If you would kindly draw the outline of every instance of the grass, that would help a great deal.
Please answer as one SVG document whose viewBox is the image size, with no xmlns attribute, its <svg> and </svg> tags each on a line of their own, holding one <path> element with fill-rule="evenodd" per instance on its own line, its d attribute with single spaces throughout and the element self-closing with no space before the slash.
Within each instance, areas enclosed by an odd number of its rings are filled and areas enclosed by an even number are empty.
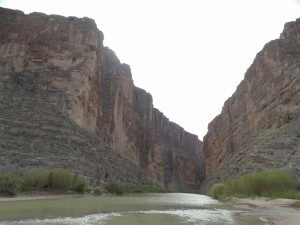
<svg viewBox="0 0 300 225">
<path fill-rule="evenodd" d="M 138 188 L 128 187 L 124 184 L 118 181 L 113 181 L 109 182 L 106 186 L 88 189 L 88 182 L 83 178 L 74 175 L 67 170 L 59 168 L 48 170 L 40 170 L 28 172 L 20 176 L 12 173 L 0 174 L 0 194 L 11 196 L 15 195 L 19 192 L 46 191 L 67 191 L 71 190 L 80 193 L 84 193 L 86 190 L 96 195 L 98 195 L 106 193 L 110 193 L 120 195 L 127 193 L 162 193 L 168 191 L 161 186 L 155 185 L 146 185 Z"/>
<path fill-rule="evenodd" d="M 45 170 L 41 171 L 32 171 L 27 173 L 23 175 L 23 190 L 26 191 L 39 191 L 48 186 L 49 175 L 49 171 Z"/>
<path fill-rule="evenodd" d="M 58 168 L 56 169 L 36 171 L 27 172 L 21 176 L 11 173 L 0 174 L 0 194 L 11 196 L 15 196 L 18 192 L 27 191 L 62 191 L 72 190 L 82 194 L 86 189 L 88 185 L 87 181 L 84 179 L 73 175 L 67 170 Z"/>
<path fill-rule="evenodd" d="M 113 181 L 109 182 L 106 186 L 106 189 L 109 193 L 121 195 L 126 193 L 126 189 L 127 189 L 125 185 L 118 181 Z"/>
<path fill-rule="evenodd" d="M 70 172 L 64 169 L 52 169 L 51 171 L 50 169 L 48 180 L 48 186 L 50 189 L 59 190 L 67 190 L 71 189 L 72 181 L 73 183 L 73 178 Z"/>
<path fill-rule="evenodd" d="M 213 185 L 208 194 L 213 198 L 222 200 L 227 198 L 234 197 L 252 197 L 257 196 L 261 197 L 278 198 L 283 198 L 300 199 L 300 192 L 297 188 L 297 182 L 293 179 L 286 173 L 282 171 L 278 170 L 271 170 L 258 173 L 250 174 L 243 176 L 238 179 L 233 179 L 227 180 L 222 183 L 217 184 Z"/>
<path fill-rule="evenodd" d="M 21 191 L 22 187 L 22 181 L 20 177 L 14 174 L 10 173 L 5 173 L 0 175 L 0 193 L 1 193 L 6 196 L 13 196 L 20 191 Z"/>
<path fill-rule="evenodd" d="M 73 181 L 72 188 L 72 190 L 77 192 L 80 193 L 84 193 L 87 188 L 88 184 L 88 183 L 84 178 L 76 177 L 75 177 Z"/>
</svg>

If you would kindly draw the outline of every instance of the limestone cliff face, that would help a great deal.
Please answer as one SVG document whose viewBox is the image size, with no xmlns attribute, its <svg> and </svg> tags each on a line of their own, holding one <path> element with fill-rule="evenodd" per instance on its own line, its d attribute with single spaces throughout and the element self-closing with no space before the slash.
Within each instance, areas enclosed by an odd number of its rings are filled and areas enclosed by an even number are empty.
<svg viewBox="0 0 300 225">
<path fill-rule="evenodd" d="M 65 17 L 38 13 L 26 15 L 19 11 L 0 8 L 0 82 L 16 82 L 33 93 L 42 91 L 46 97 L 45 104 L 50 104 L 66 115 L 78 125 L 87 131 L 98 136 L 104 142 L 132 161 L 142 169 L 146 175 L 170 188 L 177 189 L 195 188 L 199 187 L 203 179 L 202 144 L 196 136 L 185 131 L 179 126 L 171 122 L 160 112 L 154 108 L 151 95 L 145 91 L 134 86 L 129 65 L 121 64 L 113 51 L 103 45 L 103 34 L 98 30 L 94 21 L 88 18 Z"/>
<path fill-rule="evenodd" d="M 208 126 L 208 134 L 204 137 L 205 173 L 207 178 L 214 177 L 216 180 L 269 168 L 283 168 L 294 176 L 300 179 L 300 159 L 299 136 L 295 128 L 299 122 L 300 110 L 299 104 L 300 102 L 300 20 L 295 22 L 287 23 L 282 34 L 280 39 L 272 41 L 265 45 L 261 52 L 258 53 L 253 63 L 246 72 L 244 80 L 240 83 L 232 97 L 227 100 L 224 105 L 221 114 L 214 119 Z"/>
</svg>

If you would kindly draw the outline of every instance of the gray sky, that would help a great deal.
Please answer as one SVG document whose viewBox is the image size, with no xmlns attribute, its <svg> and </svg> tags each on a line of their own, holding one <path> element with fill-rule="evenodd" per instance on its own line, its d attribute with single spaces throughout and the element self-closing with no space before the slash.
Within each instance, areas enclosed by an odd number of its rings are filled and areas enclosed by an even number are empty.
<svg viewBox="0 0 300 225">
<path fill-rule="evenodd" d="M 279 37 L 285 23 L 300 17 L 300 0 L 225 0 L 150 0 L 99 0 L 95 1 L 89 0 L 81 1 L 45 0 L 41 1 L 33 0 L 0 0 L 0 6 L 8 8 L 18 9 L 28 13 L 35 11 L 66 16 L 89 17 L 95 20 L 99 29 L 104 32 L 105 39 L 103 44 L 114 50 L 121 61 L 130 65 L 135 85 L 144 89 L 153 95 L 154 106 L 164 113 L 170 120 L 180 125 L 187 131 L 198 135 L 200 140 L 206 133 L 208 123 L 219 114 L 225 101 L 233 94 L 256 55 L 266 43 Z"/>
</svg>

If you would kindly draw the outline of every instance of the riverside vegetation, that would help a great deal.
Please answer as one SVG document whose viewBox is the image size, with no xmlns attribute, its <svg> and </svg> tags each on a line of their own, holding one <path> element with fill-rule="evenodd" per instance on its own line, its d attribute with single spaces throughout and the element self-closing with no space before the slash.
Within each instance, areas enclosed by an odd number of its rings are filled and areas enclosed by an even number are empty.
<svg viewBox="0 0 300 225">
<path fill-rule="evenodd" d="M 9 196 L 15 196 L 18 192 L 45 191 L 59 191 L 57 192 L 74 191 L 80 193 L 89 192 L 97 195 L 105 193 L 109 193 L 121 195 L 122 194 L 128 193 L 161 192 L 159 193 L 166 192 L 166 190 L 160 186 L 148 185 L 138 188 L 127 187 L 126 185 L 118 181 L 111 181 L 103 187 L 98 187 L 94 188 L 88 187 L 89 185 L 87 180 L 71 173 L 67 170 L 58 168 L 56 169 L 36 171 L 29 172 L 22 175 L 18 175 L 13 173 L 6 173 L 0 174 L 0 195 Z"/>
<path fill-rule="evenodd" d="M 257 197 L 279 198 L 300 199 L 300 184 L 291 177 L 286 173 L 282 171 L 278 170 L 271 170 L 262 172 L 245 175 L 238 179 L 230 179 L 218 184 L 213 185 L 209 191 L 209 195 L 214 198 L 220 200 L 224 200 L 233 197 Z"/>
<path fill-rule="evenodd" d="M 18 175 L 13 173 L 5 173 L 0 175 L 0 194 L 8 196 L 13 196 L 20 192 L 41 191 L 47 190 L 54 191 L 63 191 L 72 190 L 82 194 L 86 190 L 88 183 L 85 179 L 72 174 L 67 170 L 58 168 L 56 169 L 29 172 L 22 175 Z"/>
</svg>

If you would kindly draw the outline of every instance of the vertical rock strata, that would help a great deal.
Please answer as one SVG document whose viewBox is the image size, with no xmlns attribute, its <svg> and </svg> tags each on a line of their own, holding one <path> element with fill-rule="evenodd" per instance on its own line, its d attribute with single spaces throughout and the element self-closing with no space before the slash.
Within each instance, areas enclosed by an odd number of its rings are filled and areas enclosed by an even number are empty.
<svg viewBox="0 0 300 225">
<path fill-rule="evenodd" d="M 294 128 L 299 124 L 300 110 L 300 20 L 286 24 L 283 32 L 278 40 L 271 41 L 265 45 L 261 52 L 258 53 L 253 63 L 246 72 L 244 80 L 240 83 L 232 97 L 227 100 L 224 105 L 221 114 L 214 119 L 208 126 L 208 133 L 204 138 L 203 145 L 205 161 L 205 173 L 207 178 L 213 177 L 216 179 L 222 179 L 264 169 L 273 168 L 283 168 L 294 176 L 300 180 L 300 143 L 298 131 Z"/>
<path fill-rule="evenodd" d="M 98 137 L 107 144 L 140 167 L 146 175 L 170 188 L 177 189 L 198 188 L 204 178 L 202 160 L 202 144 L 195 135 L 190 134 L 177 125 L 171 122 L 158 110 L 153 107 L 152 98 L 150 94 L 143 90 L 134 86 L 129 65 L 121 64 L 113 51 L 103 45 L 103 33 L 98 30 L 94 21 L 88 18 L 64 17 L 56 15 L 47 15 L 39 13 L 34 13 L 27 15 L 19 11 L 0 8 L 0 82 L 13 82 L 22 86 L 26 91 L 43 93 L 46 105 L 52 105 L 82 128 Z"/>
</svg>

